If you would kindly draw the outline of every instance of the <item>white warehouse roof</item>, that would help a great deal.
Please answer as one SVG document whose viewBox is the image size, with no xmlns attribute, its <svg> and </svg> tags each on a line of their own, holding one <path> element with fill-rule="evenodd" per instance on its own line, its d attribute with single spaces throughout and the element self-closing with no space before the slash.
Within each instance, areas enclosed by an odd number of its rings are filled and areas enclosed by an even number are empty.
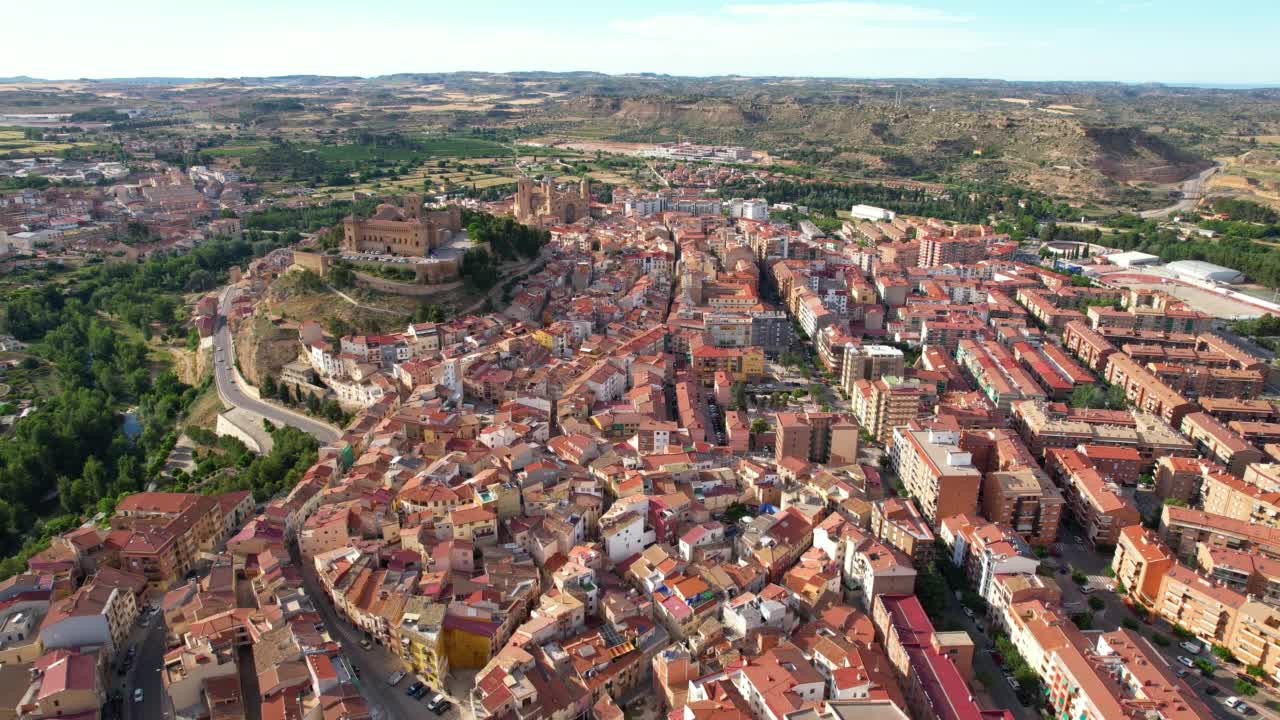
<svg viewBox="0 0 1280 720">
<path fill-rule="evenodd" d="M 1243 274 L 1236 270 L 1207 262 L 1192 260 L 1180 260 L 1165 265 L 1167 270 L 1179 276 L 1184 277 L 1203 280 L 1209 280 L 1226 283 L 1234 283 L 1243 280 Z"/>
<path fill-rule="evenodd" d="M 1157 263 L 1161 260 L 1158 256 L 1135 251 L 1129 251 L 1110 254 L 1104 257 L 1110 263 L 1120 267 L 1129 267 Z"/>
</svg>

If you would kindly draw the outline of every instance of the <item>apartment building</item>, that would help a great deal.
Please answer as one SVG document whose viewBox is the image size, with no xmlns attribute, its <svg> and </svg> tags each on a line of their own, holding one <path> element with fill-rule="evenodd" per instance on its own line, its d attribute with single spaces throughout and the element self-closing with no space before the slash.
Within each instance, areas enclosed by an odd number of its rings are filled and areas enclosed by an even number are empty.
<svg viewBox="0 0 1280 720">
<path fill-rule="evenodd" d="M 1179 563 L 1172 566 L 1162 575 L 1161 590 L 1154 608 L 1158 615 L 1172 624 L 1179 625 L 1189 630 L 1199 639 L 1210 645 L 1228 645 L 1233 632 L 1238 609 L 1246 600 L 1245 595 L 1210 579 Z"/>
<path fill-rule="evenodd" d="M 88 583 L 69 596 L 51 603 L 39 630 L 40 641 L 45 650 L 100 647 L 108 658 L 112 657 L 127 644 L 130 631 L 138 613 L 133 593 L 126 589 Z"/>
<path fill-rule="evenodd" d="M 920 414 L 920 406 L 924 391 L 917 379 L 908 380 L 897 376 L 887 376 L 872 380 L 858 379 L 849 390 L 852 412 L 862 427 L 880 442 L 887 444 L 892 438 L 894 428 L 905 426 Z"/>
<path fill-rule="evenodd" d="M 809 412 L 800 413 L 786 412 L 775 414 L 776 458 L 779 462 L 788 457 L 812 462 L 842 465 L 854 463 L 857 458 L 859 425 L 845 416 L 831 413 Z"/>
<path fill-rule="evenodd" d="M 979 317 L 953 314 L 945 319 L 927 319 L 922 322 L 920 337 L 921 344 L 939 346 L 948 356 L 954 356 L 960 341 L 966 339 L 973 340 L 988 337 L 991 331 Z"/>
<path fill-rule="evenodd" d="M 1018 363 L 1012 354 L 1003 345 L 991 340 L 977 341 L 964 339 L 957 342 L 956 359 L 968 372 L 980 390 L 1002 411 L 1008 411 L 1012 402 L 1022 400 L 1045 400 L 1047 396 L 1044 390 Z"/>
<path fill-rule="evenodd" d="M 1121 311 L 1107 306 L 1090 306 L 1086 314 L 1092 327 L 1096 330 L 1101 327 L 1113 327 L 1128 330 L 1174 333 L 1199 334 L 1208 330 L 1213 320 L 1210 316 L 1194 311 L 1171 307 L 1131 306 Z"/>
<path fill-rule="evenodd" d="M 393 630 L 394 640 L 391 648 L 413 669 L 414 673 L 433 687 L 444 687 L 449 673 L 448 658 L 443 645 L 442 632 L 446 605 L 422 596 L 412 596 L 407 599 L 399 622 Z"/>
<path fill-rule="evenodd" d="M 971 454 L 959 448 L 959 433 L 932 429 L 920 430 L 908 426 L 895 429 L 892 458 L 907 492 L 913 498 L 928 521 L 935 526 L 945 517 L 976 511 L 982 474 L 973 466 Z"/>
<path fill-rule="evenodd" d="M 1115 447 L 1104 445 L 1081 444 L 1075 448 L 1107 482 L 1125 486 L 1135 486 L 1146 464 L 1136 449 L 1129 447 Z"/>
<path fill-rule="evenodd" d="M 1156 416 L 1141 412 L 1075 409 L 1058 404 L 1049 404 L 1032 401 L 1013 402 L 1013 424 L 1034 455 L 1042 458 L 1048 448 L 1074 448 L 1082 444 L 1133 448 L 1137 450 L 1145 467 L 1154 463 L 1156 457 L 1163 455 L 1194 457 L 1196 453 L 1194 446 L 1182 435 Z"/>
<path fill-rule="evenodd" d="M 1150 370 L 1124 353 L 1113 353 L 1108 359 L 1105 374 L 1106 381 L 1124 389 L 1127 399 L 1136 407 L 1159 417 L 1176 427 L 1186 415 L 1197 410 L 1197 406 L 1166 383 Z"/>
<path fill-rule="evenodd" d="M 1003 575 L 1034 574 L 1039 563 L 1028 542 L 1010 528 L 998 525 L 972 515 L 957 515 L 943 519 L 938 535 L 949 550 L 951 564 L 962 569 L 975 591 L 989 602 L 996 593 L 996 578 Z"/>
<path fill-rule="evenodd" d="M 1067 508 L 1094 546 L 1117 544 L 1121 528 L 1141 522 L 1141 516 L 1134 503 L 1122 494 L 1118 485 L 1107 482 L 1082 453 L 1073 449 L 1051 448 L 1046 453 L 1046 467 L 1063 489 Z"/>
<path fill-rule="evenodd" d="M 1234 420 L 1226 424 L 1229 430 L 1256 447 L 1263 447 L 1269 444 L 1280 443 L 1280 423 Z"/>
<path fill-rule="evenodd" d="M 984 476 L 981 488 L 981 514 L 992 522 L 1010 527 L 1020 533 L 1031 544 L 1048 546 L 1056 541 L 1062 511 L 1065 501 L 1063 495 L 1042 471 L 1034 466 L 1018 470 L 989 472 Z"/>
<path fill-rule="evenodd" d="M 121 545 L 120 556 L 121 569 L 147 577 L 149 592 L 166 592 L 189 572 L 202 551 L 212 551 L 224 538 L 226 527 L 220 502 L 213 497 L 182 493 L 144 492 L 127 496 L 121 500 L 111 521 L 112 528 L 119 533 L 115 540 Z"/>
<path fill-rule="evenodd" d="M 1132 525 L 1121 529 L 1111 567 L 1118 581 L 1129 595 L 1148 607 L 1155 606 L 1159 597 L 1163 576 L 1177 561 L 1154 533 L 1139 525 Z"/>
<path fill-rule="evenodd" d="M 1087 367 L 1096 372 L 1101 372 L 1105 370 L 1109 356 L 1119 350 L 1109 340 L 1100 333 L 1091 328 L 1083 321 L 1076 320 L 1065 323 L 1063 335 L 1063 342 L 1067 349 L 1078 357 Z"/>
<path fill-rule="evenodd" d="M 847 347 L 844 353 L 841 380 L 841 385 L 847 392 L 851 392 L 852 385 L 859 380 L 874 380 L 887 376 L 903 377 L 905 370 L 905 356 L 902 350 L 891 346 L 874 344 L 854 344 Z"/>
<path fill-rule="evenodd" d="M 1198 544 L 1202 543 L 1250 552 L 1274 559 L 1280 558 L 1280 529 L 1255 525 L 1248 522 L 1189 508 L 1172 505 L 1164 505 L 1161 510 L 1160 536 L 1162 540 L 1179 558 L 1193 558 Z"/>
<path fill-rule="evenodd" d="M 1084 720 L 1106 720 L 1133 716 L 1136 708 L 1144 716 L 1160 717 L 1166 720 L 1200 720 L 1214 716 L 1212 712 L 1151 646 L 1136 633 L 1126 628 L 1099 635 L 1086 643 L 1068 643 L 1053 651 L 1049 674 L 1044 677 L 1049 703 L 1055 716 Z"/>
<path fill-rule="evenodd" d="M 1202 475 L 1203 512 L 1269 528 L 1280 528 L 1280 493 L 1275 487 L 1256 484 L 1254 480 L 1259 479 L 1259 474 L 1250 469 L 1246 474 L 1247 481 L 1223 472 L 1207 472 Z"/>
<path fill-rule="evenodd" d="M 1231 421 L 1274 423 L 1280 420 L 1280 413 L 1275 403 L 1269 400 L 1259 399 L 1205 397 L 1198 401 L 1204 410 L 1228 425 Z"/>
<path fill-rule="evenodd" d="M 1196 558 L 1198 568 L 1210 577 L 1239 592 L 1252 596 L 1273 607 L 1280 605 L 1280 561 L 1246 552 L 1202 544 L 1197 547 Z"/>
<path fill-rule="evenodd" d="M 1195 412 L 1184 416 L 1181 425 L 1181 430 L 1195 445 L 1200 452 L 1222 464 L 1230 472 L 1238 476 L 1243 476 L 1246 465 L 1263 461 L 1264 454 L 1238 434 L 1229 429 L 1218 420 L 1205 412 Z"/>
<path fill-rule="evenodd" d="M 990 243 L 990 239 L 961 238 L 927 235 L 919 239 L 920 247 L 918 267 L 929 268 L 950 264 L 974 264 L 987 258 Z"/>
<path fill-rule="evenodd" d="M 759 347 L 752 346 L 742 347 L 721 347 L 708 343 L 695 343 L 689 350 L 690 365 L 704 386 L 710 387 L 717 372 L 725 372 L 736 382 L 756 382 L 764 375 L 764 351 Z"/>
<path fill-rule="evenodd" d="M 847 592 L 855 596 L 864 610 L 870 611 L 876 598 L 885 594 L 894 595 L 911 594 L 914 590 L 917 574 L 910 557 L 886 543 L 858 534 L 851 533 L 845 537 L 843 556 L 842 578 Z"/>
<path fill-rule="evenodd" d="M 1014 720 L 1010 711 L 984 711 L 978 706 L 964 678 L 972 676 L 973 642 L 965 632 L 936 632 L 915 595 L 879 595 L 873 607 L 873 623 L 884 644 L 885 651 L 904 691 L 908 711 L 913 718 L 953 718 L 957 720 Z"/>
<path fill-rule="evenodd" d="M 932 560 L 935 550 L 935 536 L 924 517 L 909 498 L 887 498 L 872 504 L 870 529 L 873 535 L 910 558 L 914 567 L 921 568 L 927 567 Z"/>
<path fill-rule="evenodd" d="M 1172 456 L 1164 456 L 1157 459 L 1153 473 L 1156 495 L 1162 500 L 1171 499 L 1189 503 L 1200 494 L 1201 482 L 1204 474 L 1212 471 L 1225 472 L 1225 468 L 1201 459 Z"/>
</svg>

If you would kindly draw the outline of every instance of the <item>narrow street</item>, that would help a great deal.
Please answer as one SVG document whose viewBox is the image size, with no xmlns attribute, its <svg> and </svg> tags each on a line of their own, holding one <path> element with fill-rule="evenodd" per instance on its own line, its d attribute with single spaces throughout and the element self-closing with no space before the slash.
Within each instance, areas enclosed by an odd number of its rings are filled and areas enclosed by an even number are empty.
<svg viewBox="0 0 1280 720">
<path fill-rule="evenodd" d="M 413 675 L 408 675 L 393 688 L 385 682 L 390 674 L 405 669 L 401 661 L 376 643 L 368 651 L 361 647 L 362 632 L 340 618 L 326 595 L 313 568 L 303 563 L 295 545 L 289 551 L 293 559 L 303 570 L 303 587 L 312 599 L 331 637 L 341 645 L 343 658 L 349 663 L 358 675 L 357 687 L 368 703 L 375 720 L 399 718 L 439 717 L 447 720 L 459 717 L 461 704 L 450 696 L 453 707 L 445 714 L 436 717 L 426 709 L 430 694 L 419 700 L 408 696 L 404 692 L 414 681 Z M 446 689 L 435 688 L 435 692 L 444 692 L 449 695 Z"/>
<path fill-rule="evenodd" d="M 246 720 L 261 720 L 261 694 L 251 645 L 245 645 L 237 649 L 238 672 Z M 252 589 L 250 581 L 237 579 L 236 590 L 237 606 L 245 608 L 258 608 L 257 599 Z"/>
<path fill-rule="evenodd" d="M 164 688 L 161 676 L 166 647 L 165 638 L 167 633 L 162 614 L 156 613 L 144 628 L 134 628 L 130 636 L 130 643 L 136 643 L 137 654 L 131 667 L 124 677 L 122 712 L 124 720 L 153 720 L 173 717 L 169 703 L 168 695 Z M 134 691 L 142 688 L 143 697 L 141 702 L 134 702 Z M 127 646 L 119 652 L 127 652 Z"/>
</svg>

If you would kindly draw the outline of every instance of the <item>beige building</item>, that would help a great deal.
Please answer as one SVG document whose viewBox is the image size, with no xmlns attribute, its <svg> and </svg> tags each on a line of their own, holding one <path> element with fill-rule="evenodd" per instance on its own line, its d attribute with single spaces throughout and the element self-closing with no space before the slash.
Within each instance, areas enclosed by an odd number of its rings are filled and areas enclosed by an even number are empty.
<svg viewBox="0 0 1280 720">
<path fill-rule="evenodd" d="M 927 567 L 935 553 L 935 536 L 924 517 L 909 498 L 887 498 L 872 504 L 871 523 L 871 531 L 875 536 L 911 559 L 913 566 L 918 568 Z"/>
<path fill-rule="evenodd" d="M 443 211 L 424 213 L 422 196 L 411 192 L 403 200 L 401 208 L 388 204 L 379 205 L 373 216 L 368 218 L 349 216 L 342 222 L 344 230 L 342 248 L 349 252 L 373 253 L 413 257 L 427 257 L 433 249 L 445 243 L 455 233 L 461 230 L 461 217 L 459 208 L 453 207 Z"/>
<path fill-rule="evenodd" d="M 924 393 L 918 380 L 908 380 L 895 376 L 887 376 L 872 380 L 857 380 L 849 390 L 852 410 L 860 425 L 881 443 L 888 443 L 892 438 L 894 428 L 905 426 L 919 415 L 921 399 Z"/>
<path fill-rule="evenodd" d="M 1011 527 L 1020 533 L 1033 545 L 1049 545 L 1055 542 L 1064 501 L 1062 494 L 1038 468 L 1026 468 L 1013 471 L 987 473 L 983 480 L 981 497 L 982 513 L 988 520 Z"/>
<path fill-rule="evenodd" d="M 1222 472 L 1209 472 L 1202 475 L 1202 486 L 1203 508 L 1205 512 L 1272 528 L 1280 528 L 1280 492 L 1259 485 Z M 1253 472 L 1252 467 L 1245 477 L 1251 480 L 1263 478 L 1260 474 Z"/>
<path fill-rule="evenodd" d="M 973 465 L 971 454 L 959 448 L 959 433 L 936 430 L 915 430 L 908 427 L 895 429 L 892 455 L 900 477 L 909 495 L 914 499 L 929 522 L 935 525 L 945 517 L 976 512 L 981 474 Z"/>
<path fill-rule="evenodd" d="M 520 178 L 517 182 L 517 188 L 513 209 L 516 220 L 522 223 L 548 225 L 569 224 L 590 216 L 590 195 L 589 180 L 583 176 L 575 190 L 558 190 L 553 179 L 549 178 L 543 180 L 541 184 L 536 186 L 530 178 Z"/>
</svg>

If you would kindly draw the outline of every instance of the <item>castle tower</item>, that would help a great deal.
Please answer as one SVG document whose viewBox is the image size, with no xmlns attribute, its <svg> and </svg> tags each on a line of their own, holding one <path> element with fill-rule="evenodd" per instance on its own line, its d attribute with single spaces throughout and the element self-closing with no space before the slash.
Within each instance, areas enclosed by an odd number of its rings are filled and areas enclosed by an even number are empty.
<svg viewBox="0 0 1280 720">
<path fill-rule="evenodd" d="M 421 194 L 417 193 L 408 193 L 405 197 L 402 205 L 406 219 L 421 220 L 422 216 L 423 198 Z"/>
<path fill-rule="evenodd" d="M 530 211 L 532 188 L 532 182 L 526 177 L 520 177 L 517 182 L 517 188 L 514 212 L 517 220 L 524 222 L 530 217 Z"/>
<path fill-rule="evenodd" d="M 590 178 L 584 175 L 580 182 L 579 193 L 582 200 L 586 201 L 590 201 Z"/>
</svg>

